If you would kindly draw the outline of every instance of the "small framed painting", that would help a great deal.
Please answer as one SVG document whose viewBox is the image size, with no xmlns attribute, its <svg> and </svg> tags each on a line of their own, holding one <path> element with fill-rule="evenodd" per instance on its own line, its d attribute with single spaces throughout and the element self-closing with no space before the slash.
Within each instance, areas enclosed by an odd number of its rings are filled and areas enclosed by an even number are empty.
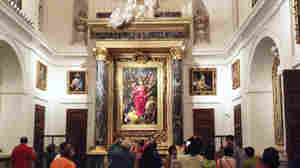
<svg viewBox="0 0 300 168">
<path fill-rule="evenodd" d="M 46 91 L 47 89 L 47 75 L 48 71 L 47 66 L 43 64 L 39 61 L 37 63 L 37 67 L 36 88 L 40 89 L 41 90 Z"/>
<path fill-rule="evenodd" d="M 240 88 L 240 60 L 235 61 L 232 65 L 232 88 L 235 89 Z"/>
<path fill-rule="evenodd" d="M 216 68 L 192 68 L 190 71 L 190 94 L 193 95 L 199 96 L 212 95 L 216 95 Z"/>
<path fill-rule="evenodd" d="M 88 92 L 88 75 L 87 71 L 80 71 L 76 70 L 78 71 L 68 71 L 67 74 L 67 93 L 70 94 L 87 94 Z"/>
</svg>

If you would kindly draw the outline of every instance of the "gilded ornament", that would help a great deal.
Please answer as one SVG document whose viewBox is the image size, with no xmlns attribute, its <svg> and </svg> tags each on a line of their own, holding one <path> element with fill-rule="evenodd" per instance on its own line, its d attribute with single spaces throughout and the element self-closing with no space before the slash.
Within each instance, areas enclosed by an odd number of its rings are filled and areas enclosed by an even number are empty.
<svg viewBox="0 0 300 168">
<path fill-rule="evenodd" d="M 137 51 L 134 56 L 133 55 L 132 61 L 136 62 L 140 64 L 146 64 L 149 60 L 150 62 L 151 58 L 143 53 L 139 51 Z"/>
<path fill-rule="evenodd" d="M 96 60 L 101 61 L 109 62 L 111 61 L 110 59 L 110 55 L 108 50 L 106 50 L 108 49 L 103 47 L 101 48 L 100 48 L 96 47 L 98 48 L 93 48 L 93 54 L 96 58 Z"/>
<path fill-rule="evenodd" d="M 172 59 L 176 60 L 180 60 L 183 59 L 184 55 L 184 50 L 181 48 L 177 48 L 179 47 L 175 48 L 170 48 L 170 50 L 169 51 L 172 58 Z"/>
</svg>

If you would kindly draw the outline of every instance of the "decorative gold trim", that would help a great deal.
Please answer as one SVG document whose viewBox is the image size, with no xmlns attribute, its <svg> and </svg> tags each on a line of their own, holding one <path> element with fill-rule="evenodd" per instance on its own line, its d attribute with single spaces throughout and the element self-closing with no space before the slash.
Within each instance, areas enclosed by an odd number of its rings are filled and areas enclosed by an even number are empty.
<svg viewBox="0 0 300 168">
<path fill-rule="evenodd" d="M 88 94 L 88 73 L 87 71 L 79 70 L 73 70 L 69 71 L 67 73 L 67 94 Z M 71 83 L 70 82 L 70 74 L 71 72 L 74 73 L 78 72 L 82 72 L 86 73 L 85 76 L 85 91 L 71 91 L 69 87 Z"/>
<path fill-rule="evenodd" d="M 123 131 L 150 130 L 154 130 L 154 131 L 163 129 L 163 106 L 164 84 L 164 80 L 163 63 L 155 62 L 148 62 L 145 64 L 141 64 L 134 62 L 117 62 L 117 72 L 116 76 L 117 84 L 117 88 L 119 93 L 118 100 L 118 127 L 118 131 Z M 149 125 L 127 125 L 123 124 L 123 90 L 124 87 L 123 82 L 123 74 L 124 68 L 148 68 L 146 67 L 157 68 L 158 75 L 157 73 L 158 82 L 157 84 L 158 90 L 158 104 L 157 106 L 158 110 L 157 111 L 158 115 L 157 122 L 159 124 Z"/>
<path fill-rule="evenodd" d="M 48 67 L 40 62 L 41 61 L 37 61 L 37 69 L 36 73 L 37 71 L 36 77 L 36 81 L 37 79 L 36 84 L 36 88 L 40 89 L 41 90 L 45 91 L 47 90 L 47 86 L 48 80 L 47 81 L 48 77 Z M 43 80 L 45 80 L 44 83 L 45 81 L 44 85 L 43 82 L 41 85 L 40 80 L 41 80 L 40 71 L 41 66 L 45 67 L 45 78 L 47 78 Z"/>
<path fill-rule="evenodd" d="M 106 49 L 108 48 L 102 47 L 95 47 L 97 48 L 93 48 L 93 54 L 96 58 L 96 60 L 101 61 L 110 62 L 111 60 L 111 58 L 108 50 Z"/>
<path fill-rule="evenodd" d="M 102 41 L 96 41 L 96 46 L 100 46 L 104 48 L 111 49 L 119 48 L 121 49 L 134 48 L 138 49 L 145 48 L 152 49 L 161 48 L 165 48 L 182 47 L 184 43 L 184 39 L 181 39 L 177 40 L 151 40 L 147 41 L 131 40 L 120 40 Z"/>
<path fill-rule="evenodd" d="M 280 60 L 279 56 L 275 56 L 273 57 L 272 74 L 272 78 L 273 98 L 273 110 L 274 124 L 275 144 L 278 145 L 279 148 L 283 148 L 284 142 L 284 134 L 283 117 L 282 98 L 282 90 L 281 79 L 281 75 L 278 74 L 278 69 L 280 65 Z"/>
<path fill-rule="evenodd" d="M 193 20 L 192 17 L 182 17 L 178 18 L 137 18 L 133 23 L 132 21 L 131 25 L 145 25 L 143 24 L 152 25 L 188 25 L 192 24 Z M 109 25 L 109 19 L 95 19 L 91 20 L 85 19 L 85 20 L 89 26 L 92 25 L 104 25 L 108 27 Z"/>
<path fill-rule="evenodd" d="M 292 6 L 293 13 L 295 16 L 295 21 L 296 41 L 297 44 L 300 44 L 300 27 L 299 23 L 300 11 L 299 0 L 293 0 L 292 3 L 293 3 Z"/>
<path fill-rule="evenodd" d="M 232 65 L 232 87 L 233 89 L 237 89 L 240 88 L 240 61 L 239 59 L 235 61 Z M 234 76 L 236 76 L 237 74 L 237 79 L 234 78 Z"/>
<path fill-rule="evenodd" d="M 208 95 L 215 96 L 217 95 L 216 88 L 216 73 L 217 69 L 215 68 L 191 68 L 190 73 L 190 94 L 193 96 L 204 96 Z M 213 87 L 211 91 L 202 90 L 198 91 L 193 89 L 193 83 L 195 78 L 194 75 L 193 71 L 194 72 L 211 72 L 212 74 L 212 87 Z"/>
<path fill-rule="evenodd" d="M 132 61 L 137 62 L 139 64 L 146 64 L 151 58 L 149 56 L 142 52 L 138 51 L 137 51 L 133 57 Z"/>
<path fill-rule="evenodd" d="M 171 47 L 169 51 L 172 58 L 172 59 L 176 60 L 180 60 L 184 58 L 184 50 L 181 48 L 177 47 L 175 48 L 173 47 L 172 49 Z"/>
</svg>

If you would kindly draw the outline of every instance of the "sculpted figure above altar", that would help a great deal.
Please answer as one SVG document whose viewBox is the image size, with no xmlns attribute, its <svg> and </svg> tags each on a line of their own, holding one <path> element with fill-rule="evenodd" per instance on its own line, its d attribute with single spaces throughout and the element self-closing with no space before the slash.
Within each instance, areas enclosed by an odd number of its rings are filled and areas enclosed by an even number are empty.
<svg viewBox="0 0 300 168">
<path fill-rule="evenodd" d="M 116 8 L 112 13 L 110 17 L 110 24 L 113 28 L 117 28 L 125 24 L 127 24 L 129 23 L 136 18 L 146 17 L 147 18 L 153 18 L 155 14 L 155 10 L 159 7 L 159 0 L 128 0 L 128 1 L 125 7 L 123 8 Z"/>
</svg>

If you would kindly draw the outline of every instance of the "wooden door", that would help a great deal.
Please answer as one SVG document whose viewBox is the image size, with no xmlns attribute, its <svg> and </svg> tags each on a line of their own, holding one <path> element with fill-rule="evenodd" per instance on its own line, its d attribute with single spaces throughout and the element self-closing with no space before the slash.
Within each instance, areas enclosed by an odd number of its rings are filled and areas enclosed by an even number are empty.
<svg viewBox="0 0 300 168">
<path fill-rule="evenodd" d="M 294 161 L 300 161 L 300 77 L 300 70 L 286 70 L 283 72 L 284 90 L 284 105 L 285 111 L 286 125 L 287 145 L 287 149 L 289 161 L 290 164 Z"/>
<path fill-rule="evenodd" d="M 82 167 L 84 166 L 84 162 L 86 154 L 86 149 L 87 141 L 86 143 L 87 135 L 87 118 L 88 110 L 86 109 L 68 109 L 67 112 L 67 124 L 66 129 L 67 141 L 72 144 L 75 150 L 76 154 L 75 158 L 81 163 Z"/>
<path fill-rule="evenodd" d="M 35 105 L 35 109 L 34 126 L 34 147 L 35 151 L 40 152 L 38 153 L 43 152 L 44 143 L 43 138 L 45 131 L 45 107 L 40 105 Z"/>
<path fill-rule="evenodd" d="M 41 157 L 44 150 L 44 141 L 43 137 L 45 132 L 45 107 L 40 105 L 35 105 L 34 123 L 34 149 L 37 153 L 38 155 L 38 159 L 35 164 L 36 164 L 36 167 L 39 167 L 41 163 Z"/>
<path fill-rule="evenodd" d="M 194 136 L 200 136 L 206 142 L 214 143 L 215 131 L 215 113 L 214 109 L 193 109 L 194 125 Z"/>
<path fill-rule="evenodd" d="M 242 129 L 242 120 L 241 105 L 238 105 L 234 107 L 234 121 L 235 137 L 236 145 L 240 146 L 242 149 L 243 144 Z"/>
</svg>

